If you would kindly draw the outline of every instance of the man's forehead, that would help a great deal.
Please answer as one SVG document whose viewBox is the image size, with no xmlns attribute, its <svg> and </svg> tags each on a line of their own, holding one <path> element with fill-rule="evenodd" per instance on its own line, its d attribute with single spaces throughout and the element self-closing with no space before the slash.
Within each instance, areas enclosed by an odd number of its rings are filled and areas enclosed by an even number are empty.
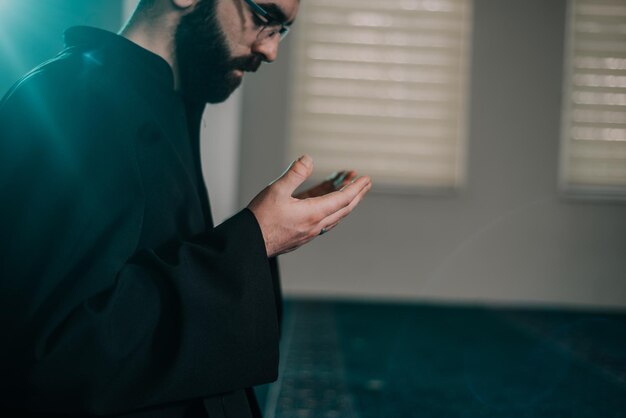
<svg viewBox="0 0 626 418">
<path fill-rule="evenodd" d="M 295 20 L 299 5 L 299 0 L 259 0 L 255 2 L 269 13 L 277 21 L 286 25 L 291 25 Z"/>
</svg>

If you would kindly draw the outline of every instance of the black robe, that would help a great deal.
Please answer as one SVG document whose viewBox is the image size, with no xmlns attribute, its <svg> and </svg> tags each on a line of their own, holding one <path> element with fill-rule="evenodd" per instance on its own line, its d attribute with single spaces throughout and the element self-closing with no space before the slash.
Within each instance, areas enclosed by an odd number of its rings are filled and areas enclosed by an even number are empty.
<svg viewBox="0 0 626 418">
<path fill-rule="evenodd" d="M 67 48 L 52 60 L 33 70 L 10 90 L 0 104 L 0 299 L 3 339 L 0 350 L 2 409 L 20 413 L 90 416 L 124 414 L 145 417 L 209 416 L 214 417 L 247 417 L 259 415 L 250 387 L 276 379 L 278 364 L 278 290 L 275 260 L 267 260 L 261 231 L 253 214 L 246 209 L 214 228 L 200 166 L 199 135 L 202 106 L 188 106 L 174 89 L 172 71 L 166 61 L 115 34 L 91 28 L 72 28 L 66 34 Z"/>
</svg>

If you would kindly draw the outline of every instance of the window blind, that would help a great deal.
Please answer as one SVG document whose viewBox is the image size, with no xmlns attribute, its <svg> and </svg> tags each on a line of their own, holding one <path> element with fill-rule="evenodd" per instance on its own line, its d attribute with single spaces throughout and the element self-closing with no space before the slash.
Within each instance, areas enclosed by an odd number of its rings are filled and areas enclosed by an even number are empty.
<svg viewBox="0 0 626 418">
<path fill-rule="evenodd" d="M 616 196 L 626 196 L 626 2 L 622 0 L 570 0 L 569 10 L 565 80 L 564 112 L 561 147 L 561 187 L 566 191 L 577 193 Z"/>
<path fill-rule="evenodd" d="M 307 0 L 302 2 L 294 50 L 289 158 L 308 152 L 314 159 L 319 175 L 339 169 L 350 168 L 372 176 L 377 186 L 397 188 L 455 188 L 463 183 L 465 170 L 466 110 L 471 8 L 469 0 Z"/>
</svg>

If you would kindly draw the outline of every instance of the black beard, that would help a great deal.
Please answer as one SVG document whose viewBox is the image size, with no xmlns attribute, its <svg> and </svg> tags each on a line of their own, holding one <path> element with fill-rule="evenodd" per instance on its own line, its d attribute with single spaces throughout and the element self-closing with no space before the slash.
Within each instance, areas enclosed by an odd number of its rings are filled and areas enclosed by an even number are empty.
<svg viewBox="0 0 626 418">
<path fill-rule="evenodd" d="M 236 69 L 248 71 L 256 71 L 262 61 L 260 57 L 255 55 L 232 58 L 223 32 L 220 27 L 216 17 L 214 0 L 201 0 L 196 4 L 195 9 L 182 18 L 175 35 L 175 48 L 182 93 L 187 100 L 198 103 L 219 103 L 225 101 L 241 83 L 241 77 L 237 77 L 232 71 Z"/>
</svg>

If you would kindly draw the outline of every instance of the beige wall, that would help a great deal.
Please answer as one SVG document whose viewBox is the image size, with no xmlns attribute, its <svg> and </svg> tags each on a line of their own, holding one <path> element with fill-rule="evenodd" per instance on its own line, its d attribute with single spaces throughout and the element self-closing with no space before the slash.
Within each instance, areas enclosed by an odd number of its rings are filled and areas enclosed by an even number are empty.
<svg viewBox="0 0 626 418">
<path fill-rule="evenodd" d="M 114 31 L 119 25 L 121 0 L 8 0 L 0 0 L 0 98 L 21 77 L 37 65 L 55 56 L 64 46 L 64 31 L 72 26 L 81 25 L 94 26 Z"/>
<path fill-rule="evenodd" d="M 626 204 L 588 201 L 569 201 L 559 196 L 557 181 L 566 4 L 565 0 L 475 0 L 470 110 L 468 187 L 453 196 L 394 195 L 374 190 L 358 210 L 335 230 L 302 249 L 282 257 L 283 284 L 287 295 L 409 299 L 431 299 L 460 302 L 626 307 Z M 289 44 L 287 40 L 278 62 L 248 80 L 244 89 L 240 191 L 240 205 L 246 204 L 256 192 L 285 168 L 286 131 L 285 118 L 289 104 Z"/>
</svg>

